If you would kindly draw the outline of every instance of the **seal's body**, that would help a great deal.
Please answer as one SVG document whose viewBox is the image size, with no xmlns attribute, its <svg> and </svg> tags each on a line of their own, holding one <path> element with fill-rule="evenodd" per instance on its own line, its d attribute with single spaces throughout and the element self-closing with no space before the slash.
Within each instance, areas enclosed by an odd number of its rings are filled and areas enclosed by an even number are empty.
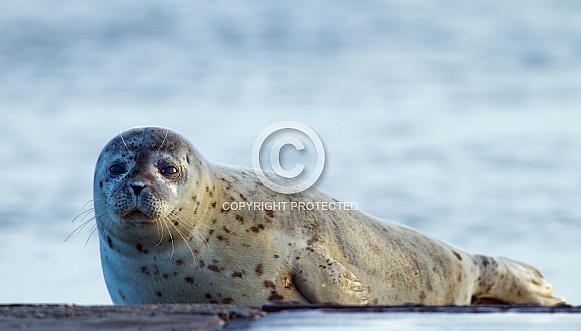
<svg viewBox="0 0 581 331">
<path fill-rule="evenodd" d="M 147 127 L 129 130 L 116 137 L 105 146 L 97 162 L 94 185 L 95 212 L 99 234 L 102 265 L 107 286 L 113 302 L 117 304 L 174 303 L 216 303 L 258 306 L 270 301 L 284 300 L 308 303 L 375 304 L 393 305 L 409 303 L 461 305 L 484 302 L 554 304 L 565 302 L 562 298 L 553 297 L 552 288 L 533 267 L 506 259 L 472 255 L 404 226 L 377 218 L 356 210 L 290 208 L 292 203 L 309 202 L 336 204 L 337 200 L 313 188 L 291 195 L 276 193 L 263 186 L 251 170 L 228 167 L 207 162 L 186 139 L 168 129 Z M 239 202 L 278 202 L 278 208 L 229 208 Z"/>
</svg>

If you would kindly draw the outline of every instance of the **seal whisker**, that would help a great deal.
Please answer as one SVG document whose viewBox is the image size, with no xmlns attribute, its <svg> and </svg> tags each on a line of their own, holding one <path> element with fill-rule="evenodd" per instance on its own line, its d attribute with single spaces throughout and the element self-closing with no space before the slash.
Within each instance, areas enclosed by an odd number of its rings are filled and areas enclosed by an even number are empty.
<svg viewBox="0 0 581 331">
<path fill-rule="evenodd" d="M 205 223 L 200 219 L 198 219 L 194 221 L 190 219 L 181 218 L 174 210 L 170 214 L 179 220 L 180 224 L 182 224 L 187 230 L 192 231 L 196 230 L 196 224 L 198 224 L 202 225 L 211 230 L 215 230 L 212 226 L 208 225 Z"/>
<path fill-rule="evenodd" d="M 72 221 L 71 223 L 74 223 L 78 218 L 82 217 L 83 222 L 84 220 L 84 219 L 94 211 L 94 208 L 90 208 L 90 209 L 83 211 L 76 216 Z"/>
<path fill-rule="evenodd" d="M 96 224 L 93 226 L 88 238 L 87 239 L 85 243 L 85 245 L 86 247 L 90 239 L 97 229 L 97 225 Z"/>
<path fill-rule="evenodd" d="M 174 214 L 173 216 L 178 219 L 183 226 L 189 231 L 192 232 L 192 231 L 201 236 L 203 240 L 208 248 L 209 251 L 211 251 L 209 244 L 207 240 L 195 226 L 192 221 L 187 221 Z M 185 240 L 185 238 L 179 229 L 176 228 L 184 240 Z M 202 222 L 199 222 L 199 223 L 208 227 L 213 230 L 213 228 L 207 225 Z"/>
<path fill-rule="evenodd" d="M 72 235 L 77 234 L 81 232 L 83 228 L 85 228 L 87 224 L 91 223 L 95 218 L 94 216 L 89 219 L 85 221 L 74 229 L 65 239 L 64 241 L 66 242 Z"/>
<path fill-rule="evenodd" d="M 202 232 L 196 231 L 197 234 L 201 236 L 206 245 L 208 249 L 208 251 L 212 252 L 211 251 L 211 249 L 207 240 L 201 233 Z"/>
<path fill-rule="evenodd" d="M 95 215 L 96 223 L 101 224 L 102 224 L 102 228 L 104 233 L 109 233 L 109 229 L 111 225 L 112 225 L 114 221 L 112 217 L 111 216 L 107 214 L 108 208 L 105 204 L 101 204 L 99 205 L 95 205 L 95 209 L 96 211 Z M 116 236 L 117 234 L 117 228 L 115 226 L 114 230 Z M 103 215 L 105 219 L 100 219 Z M 98 208 L 99 210 L 96 209 Z"/>
<path fill-rule="evenodd" d="M 201 236 L 203 240 L 208 248 L 208 251 L 212 251 L 207 240 L 197 228 L 193 222 L 188 220 L 184 220 L 174 213 L 173 217 L 177 218 L 180 222 L 188 231 L 192 232 L 192 231 Z M 205 223 L 199 221 L 195 223 L 198 223 L 207 227 L 211 230 L 214 230 L 214 228 L 205 224 Z M 170 222 L 171 224 L 171 219 Z"/>
<path fill-rule="evenodd" d="M 188 241 L 185 237 L 183 233 L 172 223 L 170 219 L 166 217 L 168 223 L 169 222 L 177 232 L 189 249 L 195 262 L 195 255 Z M 172 244 L 173 246 L 173 241 Z"/>
<path fill-rule="evenodd" d="M 214 227 L 210 226 L 203 222 L 199 220 L 197 220 L 196 223 L 200 223 L 198 224 L 202 225 L 211 230 L 214 230 Z M 191 225 L 192 227 L 194 226 L 193 223 L 193 221 Z"/>
<path fill-rule="evenodd" d="M 168 130 L 167 128 L 166 133 L 160 145 L 159 146 L 157 151 L 158 153 L 162 151 L 161 148 L 162 150 L 163 144 L 164 144 L 169 133 L 169 128 Z M 164 150 L 165 152 L 165 149 Z"/>
<path fill-rule="evenodd" d="M 120 133 L 119 135 L 124 145 L 129 153 L 131 153 L 131 151 L 126 142 L 123 136 L 123 133 L 120 128 Z"/>
<path fill-rule="evenodd" d="M 163 228 L 160 222 L 156 222 L 157 231 L 160 235 L 160 238 L 158 242 L 154 247 L 158 247 L 162 243 L 163 239 Z"/>
<path fill-rule="evenodd" d="M 172 249 L 171 254 L 169 259 L 171 260 L 173 258 L 174 250 L 174 239 L 170 229 L 168 225 L 167 226 L 168 221 L 165 217 L 163 220 L 162 218 L 163 223 L 166 227 L 168 229 L 168 233 L 170 238 L 170 241 L 172 245 Z M 170 221 L 169 223 L 171 223 Z"/>
</svg>

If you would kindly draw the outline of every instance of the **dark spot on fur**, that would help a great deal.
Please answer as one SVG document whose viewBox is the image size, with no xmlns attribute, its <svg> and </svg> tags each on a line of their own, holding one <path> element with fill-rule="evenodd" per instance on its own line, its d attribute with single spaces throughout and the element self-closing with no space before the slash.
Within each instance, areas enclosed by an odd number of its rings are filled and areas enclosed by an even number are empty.
<svg viewBox="0 0 581 331">
<path fill-rule="evenodd" d="M 138 243 L 136 246 L 137 251 L 138 251 L 144 254 L 148 254 L 149 251 L 148 250 L 143 248 L 142 244 Z"/>
<path fill-rule="evenodd" d="M 160 291 L 156 291 L 156 296 L 161 297 L 162 297 L 162 293 Z"/>
<path fill-rule="evenodd" d="M 311 252 L 315 252 L 315 250 L 313 248 L 309 247 L 305 248 L 306 250 Z"/>
<path fill-rule="evenodd" d="M 275 258 L 279 258 L 279 255 L 275 254 L 272 256 Z"/>
<path fill-rule="evenodd" d="M 270 218 L 274 218 L 274 211 L 272 210 L 266 210 L 265 212 L 268 217 Z"/>
<path fill-rule="evenodd" d="M 484 267 L 487 267 L 489 263 L 488 258 L 484 256 L 482 256 L 482 263 Z"/>
<path fill-rule="evenodd" d="M 142 266 L 140 269 L 141 273 L 148 275 L 150 275 L 150 272 L 149 272 L 147 267 L 146 266 Z"/>
<path fill-rule="evenodd" d="M 307 245 L 309 245 L 309 246 L 314 244 L 315 243 L 319 241 L 319 237 L 315 235 L 316 236 L 314 236 L 310 239 L 307 241 Z"/>
<path fill-rule="evenodd" d="M 227 233 L 230 233 L 230 230 L 225 226 L 223 226 L 223 230 Z"/>
<path fill-rule="evenodd" d="M 181 259 L 176 260 L 176 265 L 182 265 L 184 264 L 184 260 L 180 258 Z"/>
<path fill-rule="evenodd" d="M 102 187 L 103 189 L 103 183 L 101 180 L 99 184 L 101 189 Z"/>
<path fill-rule="evenodd" d="M 164 274 L 162 275 L 164 279 L 168 279 L 169 275 L 168 277 L 168 274 Z"/>
<path fill-rule="evenodd" d="M 107 235 L 106 239 L 107 241 L 108 246 L 112 249 L 113 249 L 112 238 L 111 240 L 110 236 Z"/>
<path fill-rule="evenodd" d="M 239 195 L 240 197 L 243 201 L 247 201 L 247 199 L 241 192 Z"/>
<path fill-rule="evenodd" d="M 263 269 L 263 265 L 264 264 L 260 263 L 256 266 L 255 271 L 258 276 L 262 276 L 264 272 Z"/>
<path fill-rule="evenodd" d="M 425 301 L 426 297 L 426 295 L 424 291 L 421 291 L 419 295 L 419 299 L 422 304 Z"/>
<path fill-rule="evenodd" d="M 177 225 L 178 227 L 179 223 L 178 221 L 174 221 L 173 223 L 176 227 Z"/>
<path fill-rule="evenodd" d="M 275 291 L 273 290 L 268 298 L 268 301 L 280 301 L 284 300 L 284 297 Z"/>
<path fill-rule="evenodd" d="M 244 223 L 244 219 L 241 215 L 237 214 L 235 215 L 235 219 L 241 223 L 242 224 Z"/>
<path fill-rule="evenodd" d="M 212 265 L 208 265 L 208 267 L 207 268 L 212 271 L 215 272 L 220 272 L 220 270 L 218 266 L 213 264 Z"/>
<path fill-rule="evenodd" d="M 211 223 L 212 221 L 212 225 L 213 224 L 217 223 L 217 219 L 212 219 Z"/>
<path fill-rule="evenodd" d="M 196 201 L 197 199 L 196 195 L 195 197 L 194 195 L 192 198 L 193 201 Z"/>
<path fill-rule="evenodd" d="M 205 298 L 209 299 L 212 298 L 211 294 L 207 293 L 205 294 Z"/>
<path fill-rule="evenodd" d="M 458 260 L 462 260 L 462 259 L 461 255 L 454 251 L 453 252 L 453 253 L 456 257 Z"/>
<path fill-rule="evenodd" d="M 301 257 L 297 256 L 296 255 L 295 260 L 299 260 L 300 258 Z"/>
<path fill-rule="evenodd" d="M 265 288 L 277 289 L 276 288 L 276 287 L 275 283 L 269 280 L 265 280 L 263 283 Z"/>
<path fill-rule="evenodd" d="M 126 297 L 124 293 L 120 290 L 118 290 L 118 293 L 121 298 L 121 299 L 125 301 L 126 299 Z"/>
<path fill-rule="evenodd" d="M 376 297 L 373 301 L 373 305 L 377 305 L 378 304 L 378 300 Z"/>
<path fill-rule="evenodd" d="M 202 260 L 199 261 L 199 266 L 202 267 L 206 266 L 205 265 L 204 261 Z"/>
<path fill-rule="evenodd" d="M 194 283 L 194 278 L 192 277 L 185 277 L 184 279 L 186 282 L 191 284 Z"/>
<path fill-rule="evenodd" d="M 210 229 L 209 231 L 209 235 L 212 235 L 214 233 L 214 229 Z"/>
<path fill-rule="evenodd" d="M 216 207 L 216 201 L 215 201 L 211 203 L 211 207 L 214 208 Z"/>
<path fill-rule="evenodd" d="M 263 224 L 259 224 L 256 226 L 254 226 L 250 228 L 251 231 L 255 233 L 257 233 L 264 229 L 265 228 Z"/>
<path fill-rule="evenodd" d="M 238 272 L 236 271 L 231 274 L 231 278 L 241 278 L 243 277 L 243 273 L 242 272 Z"/>
<path fill-rule="evenodd" d="M 222 300 L 222 304 L 230 304 L 234 301 L 233 300 L 232 298 L 225 298 L 223 299 Z"/>
</svg>

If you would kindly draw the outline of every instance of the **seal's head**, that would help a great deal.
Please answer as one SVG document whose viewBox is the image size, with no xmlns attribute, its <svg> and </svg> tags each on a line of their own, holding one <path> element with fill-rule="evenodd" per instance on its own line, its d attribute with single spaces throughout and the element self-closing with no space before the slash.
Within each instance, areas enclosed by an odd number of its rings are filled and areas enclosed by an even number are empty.
<svg viewBox="0 0 581 331">
<path fill-rule="evenodd" d="M 196 196 L 203 179 L 206 165 L 202 157 L 186 139 L 169 129 L 157 127 L 145 127 L 131 129 L 116 136 L 103 148 L 96 165 L 94 180 L 94 203 L 98 226 L 120 226 L 128 228 L 169 221 L 175 222 L 184 209 L 194 209 L 199 206 L 192 197 Z M 184 203 L 183 196 L 188 196 L 191 203 Z"/>
</svg>

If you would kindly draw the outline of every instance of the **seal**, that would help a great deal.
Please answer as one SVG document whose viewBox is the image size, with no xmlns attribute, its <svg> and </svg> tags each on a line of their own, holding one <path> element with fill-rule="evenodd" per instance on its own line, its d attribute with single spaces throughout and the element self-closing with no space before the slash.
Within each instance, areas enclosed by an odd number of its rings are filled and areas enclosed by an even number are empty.
<svg viewBox="0 0 581 331">
<path fill-rule="evenodd" d="M 528 265 L 508 259 L 469 254 L 457 248 L 402 225 L 374 217 L 361 211 L 344 208 L 311 209 L 303 208 L 280 208 L 301 202 L 316 202 L 331 206 L 340 202 L 312 187 L 302 192 L 288 195 L 277 193 L 263 186 L 251 169 L 234 168 L 209 162 L 182 136 L 165 128 L 141 126 L 122 133 L 106 144 L 98 159 L 94 177 L 94 210 L 99 236 L 102 267 L 108 290 L 114 304 L 193 303 L 214 303 L 259 306 L 270 301 L 295 301 L 304 303 L 369 304 L 395 305 L 413 303 L 432 305 L 455 304 L 460 305 L 488 303 L 556 305 L 567 301 L 553 295 L 553 290 L 538 270 Z M 277 203 L 279 208 L 230 208 L 236 203 L 261 201 Z"/>
</svg>

